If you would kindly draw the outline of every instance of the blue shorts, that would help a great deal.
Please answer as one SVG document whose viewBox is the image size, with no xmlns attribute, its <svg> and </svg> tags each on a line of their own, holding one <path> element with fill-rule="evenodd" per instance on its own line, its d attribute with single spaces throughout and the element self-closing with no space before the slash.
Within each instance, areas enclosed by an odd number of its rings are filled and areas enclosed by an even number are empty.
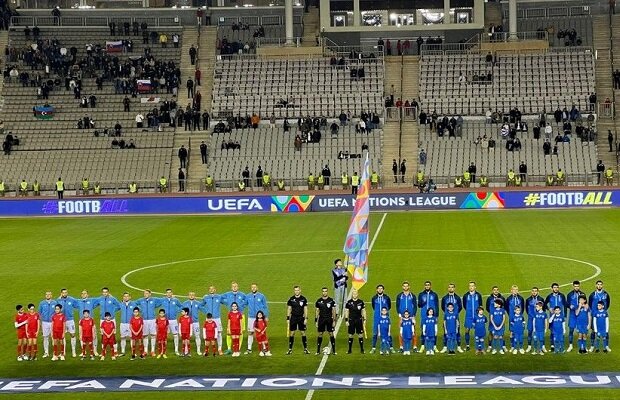
<svg viewBox="0 0 620 400">
<path fill-rule="evenodd" d="M 468 329 L 474 328 L 474 319 L 469 317 L 466 317 L 464 322 L 464 326 L 467 330 Z"/>
<path fill-rule="evenodd" d="M 498 330 L 496 329 L 492 329 L 491 331 L 494 337 L 495 336 L 504 336 L 505 330 L 506 329 L 502 328 Z"/>
<path fill-rule="evenodd" d="M 572 329 L 576 328 L 577 324 L 577 320 L 576 317 L 570 317 L 568 323 L 568 328 Z"/>
<path fill-rule="evenodd" d="M 544 331 L 540 331 L 538 332 L 534 332 L 534 338 L 539 341 L 544 342 Z"/>
<path fill-rule="evenodd" d="M 576 329 L 579 334 L 586 334 L 588 333 L 588 329 L 587 325 L 578 324 L 577 326 L 576 324 Z"/>
</svg>

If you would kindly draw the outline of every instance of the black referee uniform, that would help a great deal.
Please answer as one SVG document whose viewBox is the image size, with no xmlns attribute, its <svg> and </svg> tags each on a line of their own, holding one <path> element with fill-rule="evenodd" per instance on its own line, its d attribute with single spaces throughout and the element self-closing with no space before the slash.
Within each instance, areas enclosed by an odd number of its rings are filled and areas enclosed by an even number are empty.
<svg viewBox="0 0 620 400">
<path fill-rule="evenodd" d="M 332 354 L 336 354 L 335 347 L 335 339 L 333 335 L 336 311 L 336 304 L 333 298 L 327 296 L 327 290 L 324 289 L 324 296 L 320 297 L 315 303 L 316 311 L 316 316 L 315 320 L 318 332 L 317 341 L 317 350 L 316 355 L 320 354 L 323 336 L 324 331 L 329 333 L 332 350 Z"/>
<path fill-rule="evenodd" d="M 365 316 L 365 305 L 363 300 L 359 299 L 349 299 L 345 305 L 345 320 L 348 326 L 348 353 L 352 353 L 353 335 L 357 333 L 361 353 L 364 353 L 364 340 L 363 335 L 364 329 L 363 325 Z"/>
<path fill-rule="evenodd" d="M 289 349 L 287 354 L 291 354 L 294 341 L 294 337 L 295 331 L 300 330 L 302 337 L 302 343 L 304 348 L 304 352 L 308 353 L 307 347 L 306 330 L 307 309 L 308 303 L 307 299 L 304 296 L 301 295 L 297 296 L 291 296 L 287 302 L 287 305 L 290 310 L 290 314 L 287 317 L 289 325 L 290 334 L 289 339 Z"/>
</svg>

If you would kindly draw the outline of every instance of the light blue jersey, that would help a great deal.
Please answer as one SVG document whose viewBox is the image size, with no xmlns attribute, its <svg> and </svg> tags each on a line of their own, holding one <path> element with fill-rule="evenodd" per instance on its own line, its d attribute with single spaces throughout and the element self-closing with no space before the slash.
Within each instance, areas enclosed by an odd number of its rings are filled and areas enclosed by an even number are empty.
<svg viewBox="0 0 620 400">
<path fill-rule="evenodd" d="M 169 320 L 176 320 L 179 313 L 182 307 L 181 302 L 177 298 L 173 297 L 167 298 L 169 297 L 160 298 L 160 307 L 164 309 L 166 318 Z"/>
<path fill-rule="evenodd" d="M 78 306 L 78 300 L 70 296 L 66 297 L 60 297 L 56 300 L 56 304 L 60 304 L 62 307 L 62 311 L 65 315 L 67 321 L 74 321 L 74 313 Z"/>
<path fill-rule="evenodd" d="M 138 304 L 134 301 L 124 302 L 120 302 L 119 306 L 121 318 L 120 322 L 124 324 L 130 323 L 130 321 L 133 316 L 133 310 L 137 305 Z"/>
<path fill-rule="evenodd" d="M 254 293 L 250 292 L 251 293 L 246 294 L 246 303 L 248 307 L 248 316 L 254 319 L 258 311 L 262 311 L 265 317 L 269 317 L 269 311 L 266 297 L 262 293 L 258 292 Z"/>
<path fill-rule="evenodd" d="M 120 303 L 114 296 L 109 295 L 107 296 L 101 296 L 97 298 L 98 302 L 97 306 L 99 307 L 99 315 L 101 320 L 104 320 L 106 312 L 110 313 L 113 320 L 117 311 L 120 310 Z"/>
<path fill-rule="evenodd" d="M 42 322 L 51 322 L 51 318 L 54 313 L 55 305 L 59 303 L 53 299 L 49 300 L 42 300 L 39 304 L 38 310 Z"/>
<path fill-rule="evenodd" d="M 78 300 L 78 307 L 79 317 L 82 318 L 84 310 L 85 311 L 89 311 L 89 312 L 92 318 L 94 310 L 97 306 L 98 306 L 99 302 L 97 298 L 82 298 Z"/>
<path fill-rule="evenodd" d="M 145 321 L 150 320 L 155 320 L 157 316 L 157 309 L 161 304 L 160 298 L 149 297 L 144 299 L 144 297 L 136 301 L 137 306 L 139 307 L 143 318 Z"/>
<path fill-rule="evenodd" d="M 227 307 L 231 311 L 232 302 L 237 303 L 239 312 L 243 313 L 247 305 L 247 301 L 246 296 L 244 293 L 238 291 L 236 292 L 231 291 L 225 293 L 221 295 L 221 303 Z"/>
<path fill-rule="evenodd" d="M 214 319 L 219 319 L 221 315 L 222 297 L 218 294 L 209 294 L 204 296 L 202 300 L 203 304 L 204 312 L 207 313 L 211 313 Z"/>
<path fill-rule="evenodd" d="M 188 308 L 189 310 L 189 314 L 191 317 L 193 322 L 199 322 L 200 320 L 199 316 L 199 312 L 203 310 L 203 302 L 197 299 L 193 299 L 195 300 L 189 300 L 185 301 L 182 305 L 182 308 Z"/>
</svg>

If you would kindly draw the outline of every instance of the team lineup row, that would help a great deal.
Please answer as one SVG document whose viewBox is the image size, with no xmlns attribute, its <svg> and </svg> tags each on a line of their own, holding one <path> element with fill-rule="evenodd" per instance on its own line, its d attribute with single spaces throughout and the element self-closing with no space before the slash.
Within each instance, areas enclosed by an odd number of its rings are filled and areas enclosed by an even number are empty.
<svg viewBox="0 0 620 400">
<path fill-rule="evenodd" d="M 31 303 L 26 313 L 20 305 L 15 320 L 18 337 L 18 360 L 36 359 L 39 332 L 43 337 L 44 357 L 49 357 L 49 338 L 54 340 L 54 359 L 64 359 L 65 333 L 70 338 L 73 357 L 77 356 L 76 326 L 74 316 L 76 309 L 80 315 L 79 336 L 83 357 L 97 356 L 98 332 L 102 338 L 102 355 L 105 356 L 106 347 L 111 347 L 112 357 L 117 355 L 116 325 L 115 316 L 120 311 L 120 356 L 125 355 L 127 340 L 131 340 L 132 358 L 145 357 L 148 353 L 150 339 L 151 356 L 166 357 L 167 335 L 172 334 L 175 352 L 179 356 L 190 355 L 190 337 L 194 337 L 197 353 L 202 355 L 201 346 L 204 338 L 205 354 L 222 354 L 222 336 L 221 307 L 228 309 L 226 333 L 228 353 L 239 357 L 246 318 L 248 337 L 246 354 L 250 354 L 256 337 L 260 356 L 271 355 L 267 337 L 269 311 L 266 298 L 253 283 L 248 294 L 241 293 L 234 281 L 229 292 L 220 295 L 212 285 L 208 294 L 199 299 L 191 291 L 186 302 L 180 302 L 169 288 L 163 298 L 153 297 L 150 290 L 145 290 L 143 298 L 133 301 L 127 292 L 120 302 L 103 287 L 101 297 L 91 298 L 84 289 L 79 300 L 71 297 L 65 288 L 55 300 L 49 291 L 37 308 Z M 460 313 L 464 312 L 465 350 L 470 349 L 470 330 L 474 330 L 476 353 L 482 353 L 488 333 L 489 350 L 494 353 L 507 351 L 503 336 L 508 326 L 512 353 L 530 351 L 533 343 L 536 355 L 545 351 L 545 335 L 548 330 L 552 350 L 563 353 L 568 321 L 568 352 L 573 349 L 574 330 L 579 334 L 579 352 L 586 352 L 586 336 L 590 332 L 591 350 L 609 351 L 609 294 L 604 290 L 602 281 L 597 281 L 595 291 L 588 297 L 582 292 L 578 281 L 573 282 L 573 290 L 567 295 L 560 293 L 558 284 L 551 284 L 552 291 L 544 300 L 534 287 L 526 300 L 521 296 L 516 286 L 512 286 L 510 296 L 503 297 L 496 286 L 486 301 L 486 317 L 482 296 L 477 290 L 474 282 L 469 282 L 469 290 L 461 297 L 455 293 L 455 284 L 450 284 L 446 295 L 441 298 L 432 290 L 430 281 L 426 281 L 424 290 L 416 297 L 410 290 L 408 282 L 403 282 L 402 291 L 396 297 L 400 351 L 405 355 L 418 351 L 415 317 L 420 310 L 420 349 L 430 355 L 437 351 L 439 308 L 443 313 L 443 351 L 452 354 L 462 351 Z M 364 300 L 359 299 L 357 291 L 352 290 L 347 301 L 341 296 L 329 297 L 327 288 L 323 288 L 321 296 L 315 303 L 315 325 L 317 329 L 317 355 L 321 352 L 323 333 L 328 332 L 331 348 L 327 347 L 322 352 L 336 354 L 334 331 L 338 318 L 343 317 L 348 329 L 348 353 L 352 350 L 353 337 L 357 334 L 361 352 L 364 352 L 364 338 L 366 334 L 366 313 Z M 378 340 L 381 346 L 380 353 L 387 354 L 395 352 L 392 342 L 392 326 L 389 314 L 393 304 L 382 285 L 378 285 L 370 303 L 373 309 L 371 354 L 375 352 Z M 287 303 L 287 334 L 289 341 L 288 355 L 292 353 L 295 333 L 300 330 L 304 352 L 308 353 L 306 334 L 308 317 L 308 302 L 296 285 L 293 294 Z M 93 315 L 95 308 L 99 308 L 100 321 L 96 330 Z M 200 312 L 207 316 L 201 329 Z M 524 350 L 524 338 L 526 328 L 528 348 Z M 179 332 L 184 349 L 179 353 Z M 248 318 L 243 317 L 247 308 Z"/>
</svg>

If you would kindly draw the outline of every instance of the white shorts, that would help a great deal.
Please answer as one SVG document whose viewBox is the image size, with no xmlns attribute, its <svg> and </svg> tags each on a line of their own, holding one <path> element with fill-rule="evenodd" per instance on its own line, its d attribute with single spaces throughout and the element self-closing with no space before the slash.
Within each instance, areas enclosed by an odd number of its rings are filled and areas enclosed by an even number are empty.
<svg viewBox="0 0 620 400">
<path fill-rule="evenodd" d="M 201 338 L 201 332 L 200 323 L 198 322 L 193 322 L 191 328 L 192 328 L 193 336 L 197 338 Z"/>
<path fill-rule="evenodd" d="M 65 332 L 70 334 L 73 335 L 75 334 L 75 321 L 73 320 L 69 320 L 65 321 Z"/>
<path fill-rule="evenodd" d="M 152 335 L 156 335 L 156 326 L 154 318 L 153 320 L 144 320 L 143 331 L 143 335 L 145 336 Z"/>
<path fill-rule="evenodd" d="M 175 318 L 175 320 L 168 320 L 169 324 L 168 328 L 168 332 L 174 335 L 177 335 L 179 332 L 178 322 Z"/>
<path fill-rule="evenodd" d="M 219 318 L 214 318 L 213 319 L 216 323 L 218 333 L 223 331 L 222 326 L 221 319 Z"/>
<path fill-rule="evenodd" d="M 42 322 L 42 333 L 43 337 L 50 337 L 51 335 L 52 323 L 50 322 Z"/>
<path fill-rule="evenodd" d="M 126 338 L 131 337 L 131 333 L 130 324 L 128 323 L 121 323 L 120 326 L 120 337 L 122 338 Z"/>
<path fill-rule="evenodd" d="M 248 319 L 247 329 L 250 334 L 250 332 L 252 333 L 254 332 L 254 328 L 255 318 L 251 317 L 246 318 Z"/>
</svg>

